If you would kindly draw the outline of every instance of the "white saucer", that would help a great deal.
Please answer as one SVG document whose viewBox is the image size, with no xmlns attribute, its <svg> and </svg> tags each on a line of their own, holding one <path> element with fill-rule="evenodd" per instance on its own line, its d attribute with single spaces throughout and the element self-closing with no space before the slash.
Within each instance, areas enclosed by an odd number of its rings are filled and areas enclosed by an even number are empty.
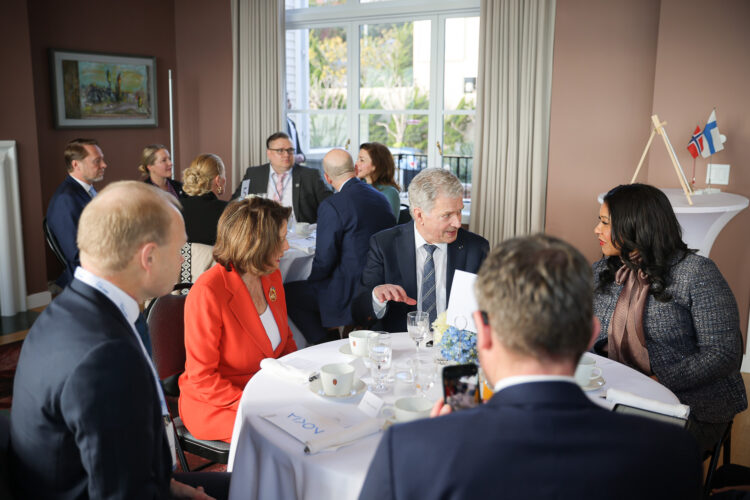
<svg viewBox="0 0 750 500">
<path fill-rule="evenodd" d="M 327 394 L 323 391 L 321 379 L 317 379 L 309 383 L 309 390 L 318 396 L 333 400 L 343 400 L 352 398 L 358 396 L 367 389 L 367 385 L 360 379 L 355 380 L 352 388 L 350 392 L 344 395 L 338 396 L 332 396 Z"/>
<path fill-rule="evenodd" d="M 346 355 L 357 357 L 362 357 L 362 356 L 352 353 L 350 344 L 346 343 L 339 348 L 339 352 Z"/>
<path fill-rule="evenodd" d="M 581 386 L 581 389 L 585 391 L 592 391 L 597 390 L 604 386 L 606 382 L 603 377 L 599 376 L 598 378 L 592 379 L 589 384 L 585 386 Z"/>
</svg>

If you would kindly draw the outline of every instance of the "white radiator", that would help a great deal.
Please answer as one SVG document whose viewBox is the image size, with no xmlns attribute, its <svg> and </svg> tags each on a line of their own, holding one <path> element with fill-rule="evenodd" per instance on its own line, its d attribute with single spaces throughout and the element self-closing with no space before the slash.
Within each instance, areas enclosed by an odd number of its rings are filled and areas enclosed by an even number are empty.
<svg viewBox="0 0 750 500">
<path fill-rule="evenodd" d="M 0 316 L 11 316 L 27 310 L 26 295 L 26 285 L 22 233 L 19 187 L 17 153 L 15 141 L 0 141 Z"/>
</svg>

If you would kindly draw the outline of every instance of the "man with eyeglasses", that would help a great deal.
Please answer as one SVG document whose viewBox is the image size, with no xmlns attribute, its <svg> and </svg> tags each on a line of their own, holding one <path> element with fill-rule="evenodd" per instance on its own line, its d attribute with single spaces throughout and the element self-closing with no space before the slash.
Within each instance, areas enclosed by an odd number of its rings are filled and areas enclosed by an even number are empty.
<svg viewBox="0 0 750 500">
<path fill-rule="evenodd" d="M 333 193 L 324 182 L 318 170 L 295 164 L 295 150 L 287 134 L 282 132 L 276 132 L 269 137 L 266 142 L 269 162 L 263 165 L 248 167 L 240 184 L 234 193 L 233 198 L 239 198 L 243 191 L 247 194 L 264 194 L 270 199 L 277 201 L 284 206 L 292 207 L 294 219 L 298 222 L 316 223 L 318 206 L 325 199 Z"/>
</svg>

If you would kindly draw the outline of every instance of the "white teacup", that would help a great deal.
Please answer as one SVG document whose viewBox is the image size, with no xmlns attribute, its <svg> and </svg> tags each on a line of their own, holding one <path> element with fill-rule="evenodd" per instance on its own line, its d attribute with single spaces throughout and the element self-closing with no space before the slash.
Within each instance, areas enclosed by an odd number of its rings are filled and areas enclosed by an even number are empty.
<svg viewBox="0 0 750 500">
<path fill-rule="evenodd" d="M 320 376 L 323 389 L 326 395 L 333 396 L 342 396 L 350 393 L 353 386 L 355 369 L 350 365 L 346 363 L 335 363 L 322 366 L 320 370 Z"/>
<path fill-rule="evenodd" d="M 302 236 L 306 236 L 310 235 L 311 231 L 310 230 L 310 225 L 309 223 L 301 222 L 296 222 L 294 229 L 295 233 L 298 235 Z"/>
<path fill-rule="evenodd" d="M 352 354 L 357 356 L 364 357 L 368 356 L 368 343 L 370 338 L 374 338 L 378 336 L 378 333 L 374 331 L 364 330 L 360 330 L 358 331 L 352 331 L 349 335 L 349 343 Z"/>
<path fill-rule="evenodd" d="M 433 404 L 429 399 L 420 397 L 407 397 L 396 400 L 394 407 L 394 411 L 397 422 L 406 422 L 429 417 Z"/>
<path fill-rule="evenodd" d="M 595 358 L 588 356 L 584 353 L 577 366 L 575 373 L 575 379 L 578 385 L 582 387 L 585 387 L 590 385 L 592 381 L 602 376 L 602 370 L 598 367 L 595 366 L 596 362 Z"/>
</svg>

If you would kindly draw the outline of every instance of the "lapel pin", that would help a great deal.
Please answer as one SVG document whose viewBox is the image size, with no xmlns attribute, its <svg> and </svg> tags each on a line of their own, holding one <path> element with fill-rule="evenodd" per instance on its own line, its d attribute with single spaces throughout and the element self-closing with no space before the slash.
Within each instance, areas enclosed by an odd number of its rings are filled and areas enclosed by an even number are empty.
<svg viewBox="0 0 750 500">
<path fill-rule="evenodd" d="M 271 287 L 269 291 L 269 299 L 273 302 L 275 302 L 277 299 L 277 293 L 275 287 Z"/>
</svg>

